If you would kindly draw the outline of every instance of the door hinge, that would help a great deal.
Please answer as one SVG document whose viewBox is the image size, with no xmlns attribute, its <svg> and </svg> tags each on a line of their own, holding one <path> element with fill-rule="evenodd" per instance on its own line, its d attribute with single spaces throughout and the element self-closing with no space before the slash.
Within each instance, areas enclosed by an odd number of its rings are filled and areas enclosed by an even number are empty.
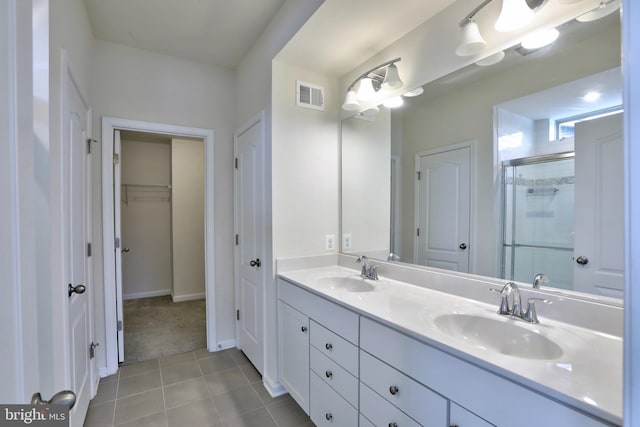
<svg viewBox="0 0 640 427">
<path fill-rule="evenodd" d="M 421 229 L 417 228 L 417 236 L 420 236 L 420 230 Z"/>
<path fill-rule="evenodd" d="M 236 311 L 236 320 L 240 320 L 240 311 L 238 308 Z"/>
<path fill-rule="evenodd" d="M 235 234 L 235 245 L 239 245 L 239 235 L 237 234 Z"/>
<path fill-rule="evenodd" d="M 235 169 L 238 169 L 238 158 L 235 158 L 235 166 L 234 164 Z"/>
<path fill-rule="evenodd" d="M 118 153 L 114 153 L 113 157 L 113 161 L 115 165 L 119 164 L 120 160 L 120 155 Z"/>
<path fill-rule="evenodd" d="M 122 331 L 123 329 L 123 324 L 122 320 L 118 320 L 117 323 L 117 331 Z"/>
<path fill-rule="evenodd" d="M 89 347 L 89 355 L 90 359 L 93 359 L 95 356 L 95 350 L 99 345 L 99 343 L 96 343 L 92 342 Z"/>
<path fill-rule="evenodd" d="M 421 180 L 421 172 L 419 171 L 417 171 L 417 179 L 420 180 Z"/>
<path fill-rule="evenodd" d="M 87 245 L 87 257 L 91 257 L 92 255 L 92 246 L 91 242 L 88 242 Z"/>
<path fill-rule="evenodd" d="M 115 237 L 115 239 L 114 243 L 115 249 L 119 249 L 120 247 L 120 239 L 119 237 Z"/>
<path fill-rule="evenodd" d="M 92 139 L 87 139 L 87 154 L 91 154 L 91 145 Z"/>
</svg>

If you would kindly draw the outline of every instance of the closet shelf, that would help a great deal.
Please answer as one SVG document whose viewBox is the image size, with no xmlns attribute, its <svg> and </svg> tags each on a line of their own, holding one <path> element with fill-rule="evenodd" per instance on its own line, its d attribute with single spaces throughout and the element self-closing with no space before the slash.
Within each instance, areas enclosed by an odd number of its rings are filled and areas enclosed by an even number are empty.
<svg viewBox="0 0 640 427">
<path fill-rule="evenodd" d="M 129 201 L 152 201 L 169 202 L 171 199 L 171 192 L 172 188 L 171 185 L 151 184 L 140 184 L 122 183 L 121 199 L 124 204 L 128 206 Z M 128 192 L 139 193 L 148 193 L 147 195 L 130 197 Z M 150 193 L 155 193 L 155 195 L 151 195 Z"/>
</svg>

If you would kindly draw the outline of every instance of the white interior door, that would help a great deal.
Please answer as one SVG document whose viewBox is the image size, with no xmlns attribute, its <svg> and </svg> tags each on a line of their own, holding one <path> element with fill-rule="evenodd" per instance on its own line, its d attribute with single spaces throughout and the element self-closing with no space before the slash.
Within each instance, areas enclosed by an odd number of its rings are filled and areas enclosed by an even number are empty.
<svg viewBox="0 0 640 427">
<path fill-rule="evenodd" d="M 263 372 L 264 344 L 264 289 L 265 283 L 264 262 L 265 222 L 264 191 L 264 127 L 262 115 L 235 133 L 235 142 L 236 165 L 234 182 L 236 249 L 235 253 L 236 287 L 236 337 L 237 347 L 246 354 L 258 371 Z"/>
<path fill-rule="evenodd" d="M 432 267 L 464 272 L 469 271 L 470 235 L 470 173 L 471 151 L 470 147 L 462 147 L 457 149 L 420 156 L 417 160 L 418 181 L 416 187 L 417 224 L 414 253 L 415 263 Z"/>
<path fill-rule="evenodd" d="M 576 124 L 575 133 L 575 150 L 576 154 L 575 173 L 575 205 L 574 284 L 575 290 L 622 298 L 624 291 L 624 174 L 623 121 L 622 114 L 615 115 Z"/>
<path fill-rule="evenodd" d="M 114 202 L 114 229 L 115 233 L 114 238 L 115 281 L 116 287 L 116 304 L 117 326 L 118 356 L 118 362 L 124 362 L 124 331 L 123 306 L 122 265 L 121 234 L 121 168 L 120 164 L 121 146 L 121 138 L 119 130 L 115 130 L 113 143 L 114 151 L 113 160 Z"/>
<path fill-rule="evenodd" d="M 84 422 L 92 392 L 92 384 L 95 373 L 95 364 L 90 355 L 90 346 L 93 340 L 93 325 L 92 294 L 88 266 L 89 219 L 88 214 L 88 187 L 91 182 L 87 172 L 88 157 L 87 128 L 89 121 L 89 110 L 71 76 L 67 72 L 65 86 L 66 107 L 63 128 L 63 171 L 65 215 L 64 222 L 66 273 L 68 280 L 68 290 L 69 354 L 71 390 L 76 393 L 76 403 L 70 414 L 70 426 L 81 426 Z"/>
</svg>

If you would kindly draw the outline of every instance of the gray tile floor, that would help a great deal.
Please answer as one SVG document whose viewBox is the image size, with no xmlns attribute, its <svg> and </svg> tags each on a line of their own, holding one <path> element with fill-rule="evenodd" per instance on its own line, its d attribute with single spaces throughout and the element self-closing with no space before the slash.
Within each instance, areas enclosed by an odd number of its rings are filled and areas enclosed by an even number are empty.
<svg viewBox="0 0 640 427">
<path fill-rule="evenodd" d="M 97 395 L 91 402 L 84 427 L 116 426 L 173 427 L 197 427 L 201 426 L 224 427 L 275 427 L 314 426 L 309 418 L 289 395 L 272 398 L 263 387 L 260 375 L 241 352 L 235 349 L 211 353 L 204 349 L 158 359 L 122 366 L 117 374 L 101 380 Z"/>
</svg>

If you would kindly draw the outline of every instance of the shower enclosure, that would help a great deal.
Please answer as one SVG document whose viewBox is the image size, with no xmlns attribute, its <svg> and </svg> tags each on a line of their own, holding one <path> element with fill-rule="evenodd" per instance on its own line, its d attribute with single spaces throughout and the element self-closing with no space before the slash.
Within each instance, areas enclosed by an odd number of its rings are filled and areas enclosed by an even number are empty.
<svg viewBox="0 0 640 427">
<path fill-rule="evenodd" d="M 502 272 L 505 279 L 528 282 L 538 273 L 543 273 L 553 282 L 554 286 L 569 289 L 573 288 L 574 204 L 575 170 L 574 152 L 510 160 L 503 163 L 503 180 L 504 190 Z"/>
</svg>

